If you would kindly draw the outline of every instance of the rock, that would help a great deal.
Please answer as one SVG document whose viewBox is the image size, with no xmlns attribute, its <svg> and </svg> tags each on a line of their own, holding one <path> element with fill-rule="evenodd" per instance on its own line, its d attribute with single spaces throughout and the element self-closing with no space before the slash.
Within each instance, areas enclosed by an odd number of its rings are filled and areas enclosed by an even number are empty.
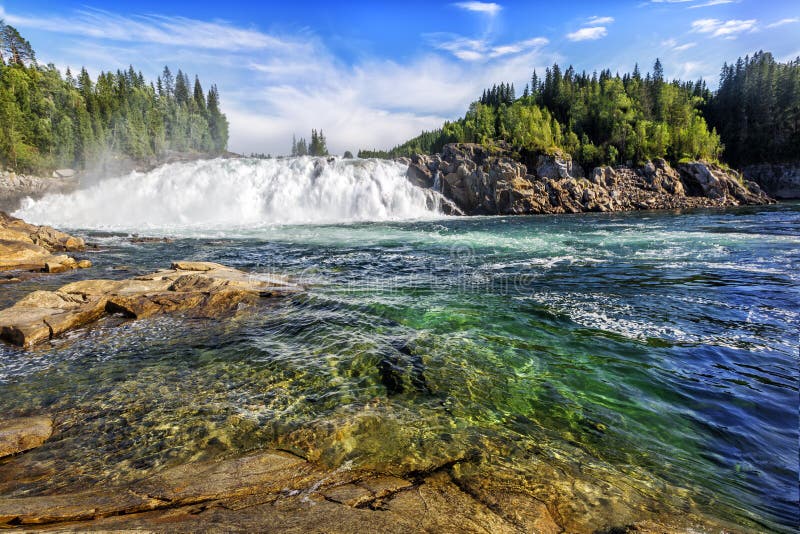
<svg viewBox="0 0 800 534">
<path fill-rule="evenodd" d="M 39 416 L 41 417 L 26 417 L 0 421 L 0 458 L 32 449 L 40 446 L 52 435 L 53 427 L 53 421 L 48 417 Z"/>
<path fill-rule="evenodd" d="M 93 263 L 89 260 L 83 259 L 84 260 L 79 260 L 77 263 L 77 268 L 84 269 L 91 268 Z"/>
<path fill-rule="evenodd" d="M 298 292 L 301 288 L 284 277 L 269 275 L 251 275 L 213 262 L 173 262 L 171 269 L 125 280 L 88 280 L 70 283 L 54 291 L 34 291 L 11 307 L 0 311 L 0 338 L 16 345 L 29 347 L 94 321 L 106 314 L 118 313 L 137 319 L 159 314 L 191 310 L 201 317 L 218 316 L 244 302 L 253 303 L 260 297 L 276 297 Z M 50 267 L 57 270 L 58 264 Z"/>
<path fill-rule="evenodd" d="M 720 205 L 765 204 L 773 201 L 753 182 L 746 182 L 737 172 L 724 169 L 715 164 L 702 162 L 681 163 L 677 169 L 689 195 L 698 195 L 719 201 Z"/>
<path fill-rule="evenodd" d="M 14 211 L 19 208 L 23 199 L 27 197 L 39 198 L 49 193 L 65 193 L 73 191 L 77 188 L 78 182 L 73 177 L 67 178 L 52 178 L 23 175 L 0 170 L 0 210 Z"/>
<path fill-rule="evenodd" d="M 0 271 L 11 270 L 37 271 L 55 273 L 77 268 L 78 264 L 74 259 L 63 255 L 54 255 L 53 252 L 85 250 L 84 240 L 46 226 L 38 226 L 29 224 L 0 211 Z"/>
<path fill-rule="evenodd" d="M 401 161 L 409 166 L 407 176 L 416 186 L 430 188 L 439 183 L 442 195 L 453 204 L 439 203 L 444 212 L 470 215 L 483 214 L 504 214 L 606 212 L 645 209 L 671 209 L 766 204 L 773 201 L 754 183 L 745 181 L 736 173 L 708 163 L 694 162 L 671 167 L 665 159 L 657 158 L 638 169 L 624 166 L 594 168 L 586 180 L 583 170 L 568 157 L 548 154 L 524 155 L 525 161 L 532 164 L 533 172 L 529 174 L 527 166 L 518 160 L 520 156 L 504 146 L 488 148 L 475 144 L 445 144 L 441 154 L 433 156 L 416 155 Z"/>
<path fill-rule="evenodd" d="M 53 172 L 53 178 L 70 178 L 75 177 L 76 171 L 72 169 L 58 169 Z"/>
<path fill-rule="evenodd" d="M 747 179 L 758 184 L 766 193 L 775 198 L 780 199 L 796 199 L 800 198 L 800 162 L 794 162 L 792 163 L 770 164 L 764 164 L 752 165 L 745 167 L 742 171 L 743 176 Z"/>
<path fill-rule="evenodd" d="M 544 179 L 562 179 L 572 177 L 583 177 L 583 170 L 577 164 L 573 164 L 572 160 L 569 156 L 553 155 L 543 155 L 539 156 L 535 169 L 535 172 L 538 177 Z"/>
</svg>

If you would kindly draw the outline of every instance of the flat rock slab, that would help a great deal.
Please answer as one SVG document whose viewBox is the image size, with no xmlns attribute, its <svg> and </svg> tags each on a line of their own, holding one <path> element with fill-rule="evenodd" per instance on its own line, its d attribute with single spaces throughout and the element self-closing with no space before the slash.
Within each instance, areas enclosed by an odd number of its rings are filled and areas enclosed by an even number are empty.
<svg viewBox="0 0 800 534">
<path fill-rule="evenodd" d="M 32 417 L 18 418 L 4 421 L 0 421 L 0 458 L 32 449 L 40 446 L 52 435 L 53 429 L 53 421 L 48 417 L 41 416 L 37 417 Z"/>
<path fill-rule="evenodd" d="M 89 280 L 70 283 L 54 291 L 34 291 L 10 307 L 0 311 L 0 338 L 15 345 L 29 347 L 96 320 L 107 314 L 120 313 L 131 318 L 138 319 L 154 315 L 192 310 L 198 316 L 209 317 L 217 316 L 243 303 L 252 303 L 262 297 L 278 297 L 302 291 L 301 287 L 284 277 L 272 275 L 253 275 L 212 262 L 174 262 L 169 269 L 125 280 Z"/>
<path fill-rule="evenodd" d="M 590 516 L 581 516 L 567 528 L 556 520 L 547 506 L 531 495 L 519 495 L 508 507 L 501 505 L 507 490 L 486 478 L 486 484 L 493 486 L 490 494 L 483 496 L 462 484 L 452 467 L 440 467 L 429 473 L 407 478 L 388 476 L 352 469 L 328 469 L 283 451 L 267 450 L 221 461 L 191 463 L 168 469 L 139 481 L 116 487 L 100 487 L 80 493 L 9 498 L 0 497 L 0 529 L 7 527 L 52 531 L 241 532 L 334 532 L 349 533 L 372 532 L 470 532 L 558 534 L 562 532 L 589 533 L 601 531 L 649 533 L 690 532 L 720 532 L 722 526 L 685 513 L 673 520 L 645 511 L 638 512 L 642 519 L 614 524 L 598 523 Z"/>
</svg>

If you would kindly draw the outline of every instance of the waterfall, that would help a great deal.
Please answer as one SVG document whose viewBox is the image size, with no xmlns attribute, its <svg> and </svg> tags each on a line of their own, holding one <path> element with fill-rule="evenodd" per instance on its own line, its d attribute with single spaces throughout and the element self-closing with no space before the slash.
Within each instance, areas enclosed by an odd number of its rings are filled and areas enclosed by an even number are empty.
<svg viewBox="0 0 800 534">
<path fill-rule="evenodd" d="M 272 159 L 217 159 L 164 165 L 146 173 L 135 172 L 118 178 L 110 178 L 68 194 L 54 194 L 35 201 L 27 199 L 15 215 L 31 222 L 69 228 L 133 231 L 183 229 L 218 229 L 287 224 L 304 224 L 415 219 L 439 216 L 440 194 L 414 186 L 405 177 L 406 168 L 398 163 L 380 160 L 350 160 L 300 157 Z"/>
</svg>

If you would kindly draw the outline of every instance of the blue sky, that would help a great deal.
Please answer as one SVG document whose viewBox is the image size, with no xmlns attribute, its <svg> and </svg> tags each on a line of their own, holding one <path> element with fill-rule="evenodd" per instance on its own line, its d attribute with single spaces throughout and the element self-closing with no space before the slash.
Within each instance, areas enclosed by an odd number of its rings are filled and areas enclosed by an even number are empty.
<svg viewBox="0 0 800 534">
<path fill-rule="evenodd" d="M 486 86 L 502 81 L 514 82 L 520 92 L 534 68 L 541 72 L 554 61 L 583 70 L 631 71 L 636 61 L 647 71 L 658 56 L 668 77 L 703 78 L 714 88 L 722 63 L 764 48 L 783 61 L 800 56 L 800 0 L 681 0 L 477 2 L 277 2 L 207 1 L 177 2 L 89 0 L 78 1 L 0 0 L 0 17 L 16 27 L 32 42 L 40 61 L 75 70 L 85 65 L 94 76 L 101 70 L 124 68 L 132 64 L 153 80 L 166 63 L 219 86 L 224 110 L 231 121 L 231 150 L 242 152 L 287 153 L 292 133 L 307 136 L 311 128 L 323 129 L 333 152 L 375 147 L 386 148 L 461 115 Z"/>
</svg>

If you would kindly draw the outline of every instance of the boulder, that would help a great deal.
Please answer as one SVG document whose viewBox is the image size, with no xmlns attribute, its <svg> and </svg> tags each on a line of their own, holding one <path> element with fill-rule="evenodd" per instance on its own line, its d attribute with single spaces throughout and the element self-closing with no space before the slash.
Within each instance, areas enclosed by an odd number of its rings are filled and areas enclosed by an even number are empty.
<svg viewBox="0 0 800 534">
<path fill-rule="evenodd" d="M 775 198 L 780 199 L 796 199 L 800 198 L 800 162 L 792 162 L 794 163 L 764 164 L 751 165 L 744 168 L 742 172 L 743 176 L 748 180 L 757 183 L 766 193 Z"/>
<path fill-rule="evenodd" d="M 0 211 L 0 271 L 11 270 L 38 271 L 52 273 L 62 272 L 78 267 L 78 262 L 72 258 L 64 255 L 54 255 L 53 252 L 80 251 L 86 249 L 83 239 L 75 237 L 47 226 L 38 226 L 29 224 L 19 219 Z"/>
<path fill-rule="evenodd" d="M 76 171 L 72 169 L 64 168 L 66 169 L 58 169 L 53 172 L 53 178 L 71 178 L 76 175 Z"/>
<path fill-rule="evenodd" d="M 48 417 L 41 416 L 37 417 L 26 417 L 0 421 L 0 458 L 32 449 L 40 446 L 52 435 L 53 429 L 53 421 Z"/>
<path fill-rule="evenodd" d="M 29 347 L 94 321 L 106 314 L 121 314 L 127 317 L 138 319 L 158 314 L 172 313 L 190 310 L 203 317 L 217 316 L 244 303 L 253 303 L 260 297 L 278 297 L 298 292 L 302 288 L 282 276 L 249 274 L 212 262 L 172 262 L 172 268 L 125 280 L 88 280 L 70 283 L 54 291 L 35 291 L 8 308 L 0 311 L 0 338 L 15 345 Z"/>
<path fill-rule="evenodd" d="M 720 205 L 765 204 L 773 201 L 753 182 L 745 181 L 739 173 L 723 168 L 716 164 L 704 162 L 681 163 L 677 168 L 688 195 L 700 196 L 719 201 Z"/>
</svg>

